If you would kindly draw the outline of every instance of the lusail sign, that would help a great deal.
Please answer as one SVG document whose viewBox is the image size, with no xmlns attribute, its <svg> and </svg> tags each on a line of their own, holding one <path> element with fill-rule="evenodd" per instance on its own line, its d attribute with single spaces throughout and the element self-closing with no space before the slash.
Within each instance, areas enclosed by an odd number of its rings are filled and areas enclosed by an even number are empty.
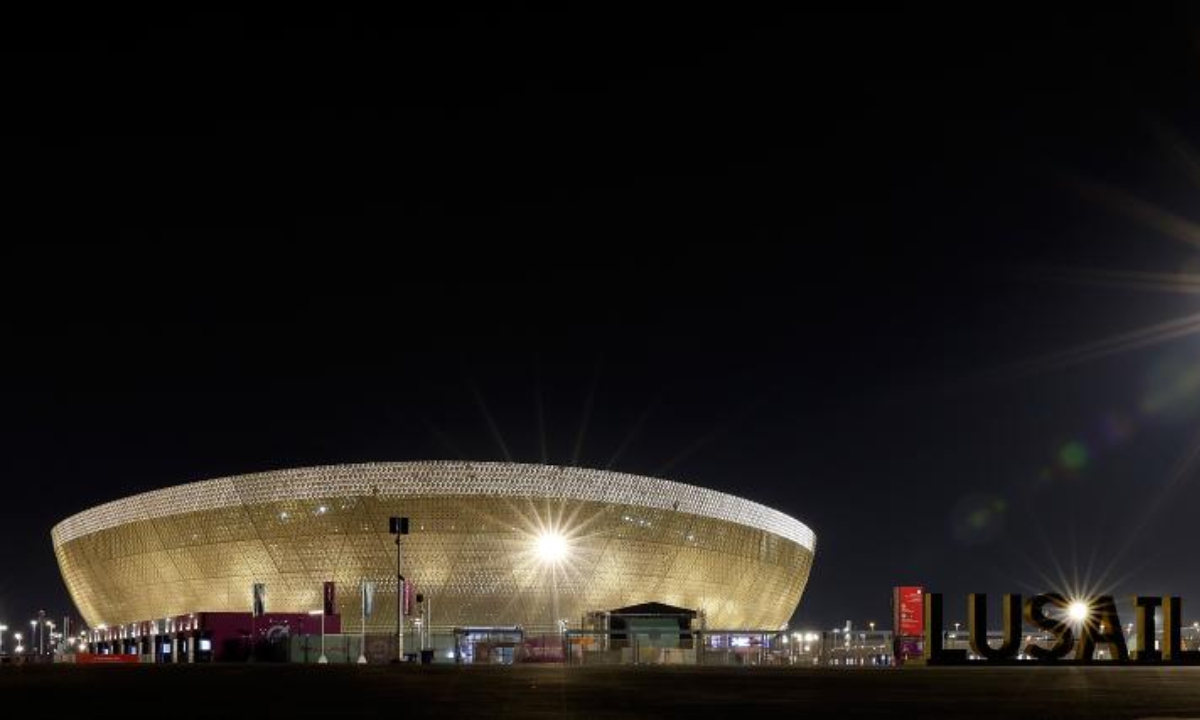
<svg viewBox="0 0 1200 720">
<path fill-rule="evenodd" d="M 1200 664 L 1200 651 L 1181 649 L 1182 601 L 1180 597 L 1133 596 L 1136 647 L 1128 649 L 1115 602 L 1111 596 L 1100 596 L 1084 602 L 1072 602 L 1059 593 L 1038 594 L 1022 601 L 1022 595 L 1008 594 L 1001 597 L 1000 614 L 1003 630 L 1000 645 L 992 646 L 986 638 L 989 616 L 987 594 L 969 594 L 967 604 L 969 647 L 978 660 L 970 660 L 967 650 L 946 648 L 943 641 L 943 603 L 941 593 L 925 593 L 925 615 L 923 660 L 927 664 L 1010 663 L 1023 656 L 1033 661 L 1092 663 L 1098 648 L 1106 648 L 1112 664 Z M 1048 644 L 1023 643 L 1023 628 L 1027 625 L 1048 634 L 1052 641 Z M 1161 613 L 1163 633 L 1160 647 L 1155 647 L 1155 610 Z"/>
</svg>

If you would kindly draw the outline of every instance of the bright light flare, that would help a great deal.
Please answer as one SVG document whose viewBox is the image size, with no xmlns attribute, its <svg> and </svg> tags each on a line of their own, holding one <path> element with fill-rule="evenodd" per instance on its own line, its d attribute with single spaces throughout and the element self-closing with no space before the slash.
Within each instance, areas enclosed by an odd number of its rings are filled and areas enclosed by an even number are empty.
<svg viewBox="0 0 1200 720">
<path fill-rule="evenodd" d="M 537 536 L 535 544 L 535 551 L 538 559 L 545 563 L 559 563 L 566 559 L 568 552 L 568 544 L 565 537 L 559 533 L 552 531 L 546 531 Z"/>
<path fill-rule="evenodd" d="M 1073 622 L 1081 624 L 1087 620 L 1090 614 L 1090 605 L 1086 602 L 1077 600 L 1070 603 L 1067 609 L 1067 616 Z"/>
</svg>

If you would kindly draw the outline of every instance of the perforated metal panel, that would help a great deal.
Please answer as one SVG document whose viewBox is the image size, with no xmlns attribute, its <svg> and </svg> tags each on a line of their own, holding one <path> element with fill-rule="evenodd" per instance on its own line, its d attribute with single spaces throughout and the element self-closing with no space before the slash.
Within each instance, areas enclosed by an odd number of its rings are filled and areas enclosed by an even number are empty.
<svg viewBox="0 0 1200 720">
<path fill-rule="evenodd" d="M 52 530 L 56 554 L 71 596 L 89 624 L 118 624 L 201 611 L 249 610 L 252 583 L 267 583 L 269 610 L 299 612 L 321 607 L 321 582 L 335 580 L 344 624 L 359 624 L 358 588 L 364 579 L 378 582 L 381 596 L 367 629 L 394 628 L 396 545 L 387 531 L 389 515 L 412 517 L 412 532 L 402 542 L 403 571 L 431 601 L 434 625 L 519 624 L 532 629 L 577 623 L 583 613 L 654 600 L 706 611 L 711 627 L 779 627 L 792 615 L 804 588 L 815 550 L 815 535 L 798 520 L 748 500 L 677 482 L 587 469 L 505 463 L 415 462 L 316 467 L 229 477 L 177 486 L 110 502 L 66 519 Z M 550 531 L 566 538 L 567 554 L 557 563 L 538 555 L 538 537 Z"/>
</svg>

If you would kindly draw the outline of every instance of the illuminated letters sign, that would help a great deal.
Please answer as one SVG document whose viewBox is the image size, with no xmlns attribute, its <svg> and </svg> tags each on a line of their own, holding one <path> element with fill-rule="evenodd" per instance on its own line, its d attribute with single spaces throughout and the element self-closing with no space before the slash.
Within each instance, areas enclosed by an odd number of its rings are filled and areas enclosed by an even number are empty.
<svg viewBox="0 0 1200 720">
<path fill-rule="evenodd" d="M 987 636 L 989 612 L 986 594 L 969 594 L 967 604 L 969 646 L 980 663 L 1006 663 L 1018 661 L 1018 656 L 1024 656 L 1035 662 L 1055 662 L 1065 659 L 1075 663 L 1091 663 L 1098 648 L 1107 648 L 1111 664 L 1137 663 L 1200 664 L 1200 651 L 1183 651 L 1181 640 L 1181 598 L 1175 597 L 1134 596 L 1133 603 L 1135 611 L 1136 643 L 1134 649 L 1127 648 L 1115 602 L 1111 596 L 1099 596 L 1080 606 L 1080 616 L 1072 617 L 1072 604 L 1059 593 L 1034 595 L 1023 602 L 1021 595 L 1007 594 L 1002 597 L 999 610 L 1003 632 L 999 645 L 989 644 Z M 943 641 L 943 606 L 941 593 L 926 593 L 924 597 L 924 661 L 928 664 L 961 664 L 969 662 L 967 650 L 945 648 Z M 1053 638 L 1048 646 L 1035 643 L 1022 644 L 1024 624 L 1031 626 Z M 1161 608 L 1163 630 L 1161 650 L 1155 650 L 1155 608 Z"/>
</svg>

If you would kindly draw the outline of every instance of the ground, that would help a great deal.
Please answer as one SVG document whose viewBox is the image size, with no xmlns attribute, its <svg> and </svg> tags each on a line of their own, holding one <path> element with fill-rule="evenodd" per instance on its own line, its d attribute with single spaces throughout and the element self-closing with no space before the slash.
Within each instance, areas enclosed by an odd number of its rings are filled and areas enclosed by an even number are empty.
<svg viewBox="0 0 1200 720">
<path fill-rule="evenodd" d="M 0 696 L 5 708 L 48 708 L 54 716 L 97 717 L 330 717 L 547 717 L 737 717 L 741 720 L 770 716 L 844 717 L 1095 718 L 1200 717 L 1200 667 L 916 668 L 897 670 L 831 670 L 616 667 L 612 668 L 399 666 L 200 665 L 196 666 L 56 666 L 0 667 Z"/>
</svg>

